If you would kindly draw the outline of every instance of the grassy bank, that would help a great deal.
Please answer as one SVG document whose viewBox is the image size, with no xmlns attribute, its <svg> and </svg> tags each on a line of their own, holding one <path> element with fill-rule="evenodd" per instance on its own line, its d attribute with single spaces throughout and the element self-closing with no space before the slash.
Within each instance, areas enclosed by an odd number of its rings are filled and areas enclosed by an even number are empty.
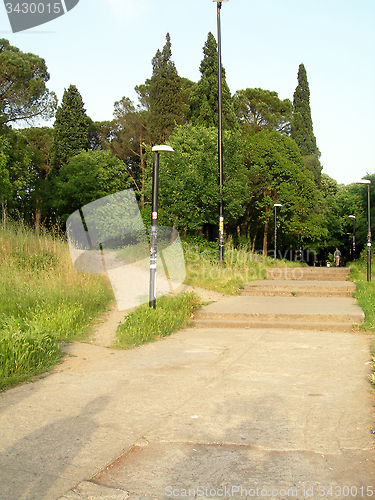
<svg viewBox="0 0 375 500">
<path fill-rule="evenodd" d="M 375 277 L 372 272 L 372 282 L 367 282 L 367 264 L 365 256 L 361 256 L 359 259 L 351 263 L 349 267 L 351 271 L 349 277 L 351 281 L 355 282 L 356 286 L 356 291 L 354 295 L 359 305 L 363 310 L 365 314 L 365 320 L 360 329 L 375 333 Z M 372 265 L 372 270 L 374 270 L 375 263 L 373 260 Z"/>
<path fill-rule="evenodd" d="M 350 266 L 351 272 L 349 277 L 356 285 L 356 291 L 354 295 L 359 305 L 365 313 L 365 319 L 362 325 L 360 325 L 360 330 L 365 331 L 372 335 L 372 339 L 370 341 L 370 346 L 373 363 L 373 373 L 371 376 L 371 381 L 375 389 L 375 280 L 374 282 L 375 277 L 372 271 L 371 276 L 372 282 L 367 282 L 367 259 L 364 253 L 359 259 L 351 263 Z M 375 263 L 373 259 L 371 269 L 374 270 Z"/>
<path fill-rule="evenodd" d="M 23 225 L 7 223 L 5 227 L 0 227 L 0 390 L 47 370 L 61 358 L 59 343 L 82 338 L 90 322 L 101 312 L 106 310 L 113 296 L 109 282 L 101 275 L 79 273 L 73 268 L 67 243 L 60 237 L 46 233 L 36 236 L 34 232 Z"/>
</svg>

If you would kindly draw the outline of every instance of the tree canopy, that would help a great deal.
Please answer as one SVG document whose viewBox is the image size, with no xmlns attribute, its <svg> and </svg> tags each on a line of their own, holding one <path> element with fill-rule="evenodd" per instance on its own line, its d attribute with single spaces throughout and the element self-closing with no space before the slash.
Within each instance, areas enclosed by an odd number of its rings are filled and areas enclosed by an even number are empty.
<svg viewBox="0 0 375 500">
<path fill-rule="evenodd" d="M 200 65 L 201 79 L 192 87 L 189 103 L 189 109 L 187 117 L 190 124 L 199 126 L 212 127 L 217 127 L 218 119 L 218 86 L 217 82 L 218 70 L 218 59 L 217 44 L 213 34 L 209 31 L 206 43 L 203 48 L 204 57 Z M 223 129 L 233 129 L 236 124 L 236 119 L 233 107 L 232 98 L 226 80 L 224 67 L 222 65 L 222 99 L 223 121 Z"/>
<path fill-rule="evenodd" d="M 65 89 L 61 104 L 56 111 L 56 119 L 54 123 L 54 135 L 51 153 L 53 173 L 56 174 L 62 166 L 66 164 L 68 160 L 88 147 L 88 133 L 90 122 L 86 114 L 82 98 L 76 86 L 71 84 L 68 89 Z"/>
<path fill-rule="evenodd" d="M 281 100 L 279 98 L 277 92 L 265 90 L 258 88 L 253 89 L 238 90 L 234 96 L 236 113 L 239 121 L 246 132 L 253 130 L 257 132 L 265 128 L 272 130 L 276 130 L 283 133 L 289 134 L 291 125 L 292 113 L 292 104 L 289 99 Z"/>
<path fill-rule="evenodd" d="M 169 33 L 166 34 L 166 42 L 162 51 L 158 50 L 152 61 L 153 73 L 148 85 L 148 94 L 150 109 L 150 132 L 152 137 L 155 142 L 165 142 L 174 129 L 175 124 L 181 124 L 183 121 L 183 117 L 185 106 L 183 99 L 182 86 L 181 78 L 179 77 L 174 63 L 171 59 L 172 54 L 171 49 L 171 42 Z"/>
<path fill-rule="evenodd" d="M 46 83 L 50 77 L 44 60 L 38 56 L 30 53 L 26 54 L 22 52 L 17 48 L 10 45 L 9 41 L 5 39 L 0 39 L 0 125 L 23 120 L 30 120 L 39 116 L 47 119 L 53 117 L 56 107 L 57 101 L 55 94 L 47 90 Z"/>
</svg>

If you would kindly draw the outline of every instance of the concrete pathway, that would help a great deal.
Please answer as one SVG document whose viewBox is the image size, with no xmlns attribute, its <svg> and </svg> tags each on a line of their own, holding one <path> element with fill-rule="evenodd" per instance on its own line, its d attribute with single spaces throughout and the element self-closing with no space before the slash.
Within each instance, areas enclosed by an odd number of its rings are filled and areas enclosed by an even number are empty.
<svg viewBox="0 0 375 500">
<path fill-rule="evenodd" d="M 31 384 L 26 384 L 0 394 L 0 500 L 62 500 L 200 498 L 210 499 L 264 497 L 279 499 L 294 498 L 370 498 L 375 495 L 374 405 L 375 399 L 368 380 L 371 360 L 368 336 L 354 331 L 327 331 L 267 327 L 263 328 L 188 328 L 160 341 L 128 351 L 120 351 L 90 344 L 77 343 L 66 348 L 70 356 L 48 376 Z M 220 306 L 233 299 L 240 302 L 251 297 L 220 298 L 206 309 Z M 296 297 L 267 297 L 286 300 L 295 305 Z M 338 308 L 337 314 L 348 313 L 347 306 Z"/>
</svg>

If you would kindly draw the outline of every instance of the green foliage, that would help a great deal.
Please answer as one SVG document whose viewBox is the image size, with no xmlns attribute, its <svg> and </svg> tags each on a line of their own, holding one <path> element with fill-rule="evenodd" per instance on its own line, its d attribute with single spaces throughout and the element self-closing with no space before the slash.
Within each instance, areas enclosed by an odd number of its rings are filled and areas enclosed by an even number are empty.
<svg viewBox="0 0 375 500">
<path fill-rule="evenodd" d="M 29 200 L 30 198 L 30 191 L 29 187 L 33 179 L 31 151 L 27 140 L 21 132 L 17 130 L 12 130 L 10 127 L 4 126 L 0 128 L 0 149 L 2 168 L 2 180 L 0 182 L 3 186 L 3 190 L 0 194 L 1 200 L 7 208 L 7 212 L 14 216 L 17 214 L 27 214 L 30 210 Z"/>
<path fill-rule="evenodd" d="M 146 156 L 144 144 L 146 143 L 151 147 L 151 139 L 148 128 L 149 117 L 149 113 L 144 109 L 139 106 L 135 107 L 133 102 L 128 98 L 123 97 L 120 101 L 115 102 L 114 107 L 114 119 L 112 123 L 112 139 L 110 143 L 110 149 L 128 166 L 128 172 L 132 179 L 132 187 L 140 194 L 141 207 L 144 207 L 145 173 L 146 165 Z"/>
<path fill-rule="evenodd" d="M 298 74 L 298 83 L 293 98 L 293 115 L 291 131 L 291 136 L 297 144 L 304 159 L 306 168 L 313 174 L 317 186 L 320 186 L 322 167 L 319 160 L 320 156 L 320 152 L 317 146 L 315 136 L 313 132 L 313 124 L 311 116 L 310 99 L 310 93 L 306 70 L 303 64 L 300 64 Z"/>
<path fill-rule="evenodd" d="M 55 200 L 54 204 L 58 209 L 63 222 L 76 210 L 89 203 L 103 197 L 129 188 L 131 184 L 127 169 L 123 162 L 114 156 L 110 152 L 101 150 L 93 151 L 83 151 L 69 160 L 67 164 L 62 167 L 55 182 L 56 187 Z"/>
<path fill-rule="evenodd" d="M 248 159 L 249 176 L 251 180 L 252 206 L 258 221 L 264 226 L 263 253 L 267 254 L 267 233 L 268 225 L 272 223 L 274 211 L 274 203 L 280 203 L 284 206 L 280 208 L 278 218 L 283 227 L 283 231 L 298 237 L 307 238 L 311 241 L 318 241 L 326 236 L 326 230 L 320 208 L 320 200 L 311 175 L 304 167 L 303 160 L 298 148 L 292 139 L 275 131 L 263 130 L 251 137 L 249 142 Z"/>
<path fill-rule="evenodd" d="M 0 322 L 0 389 L 46 370 L 61 357 L 58 343 L 81 338 L 94 317 L 106 309 L 113 296 L 110 284 L 103 276 L 79 273 L 73 269 L 67 243 L 57 237 L 41 232 L 38 237 L 22 224 L 14 225 L 7 221 L 6 227 L 0 226 Z"/>
<path fill-rule="evenodd" d="M 39 116 L 48 119 L 52 117 L 56 108 L 57 102 L 56 96 L 46 88 L 46 83 L 50 77 L 44 60 L 38 56 L 30 53 L 27 54 L 22 52 L 17 48 L 10 45 L 9 41 L 5 39 L 0 39 L 0 126 L 3 124 L 20 120 L 27 120 Z"/>
<path fill-rule="evenodd" d="M 182 86 L 181 79 L 178 75 L 175 65 L 171 59 L 172 54 L 170 36 L 167 32 L 166 39 L 166 43 L 161 53 L 159 49 L 152 61 L 153 71 L 151 79 L 148 83 L 148 90 L 150 110 L 149 124 L 151 136 L 154 143 L 164 143 L 172 132 L 176 124 L 182 124 L 185 106 L 183 99 Z"/>
<path fill-rule="evenodd" d="M 306 70 L 303 64 L 300 64 L 298 74 L 298 84 L 295 90 L 293 98 L 293 111 L 294 111 L 291 136 L 296 142 L 303 156 L 320 154 L 316 144 L 316 139 L 313 132 L 313 125 L 311 116 L 310 99 L 310 93 Z"/>
<path fill-rule="evenodd" d="M 218 219 L 217 208 L 219 199 L 217 149 L 217 130 L 204 127 L 178 126 L 169 141 L 176 152 L 172 154 L 163 156 L 160 172 L 160 212 L 165 221 L 171 220 L 176 228 L 191 233 L 200 229 L 206 224 L 216 224 Z M 223 140 L 225 152 L 225 170 L 223 196 L 226 209 L 226 220 L 228 224 L 234 224 L 237 218 L 243 214 L 243 203 L 246 193 L 246 171 L 244 163 L 244 150 L 240 136 L 226 131 Z"/>
<path fill-rule="evenodd" d="M 53 143 L 51 149 L 51 160 L 53 171 L 53 177 L 57 174 L 61 167 L 67 163 L 69 159 L 88 148 L 88 133 L 90 122 L 86 114 L 82 98 L 76 86 L 70 85 L 68 89 L 64 91 L 62 101 L 56 112 L 54 126 L 54 134 Z"/>
<path fill-rule="evenodd" d="M 29 168 L 30 176 L 27 188 L 28 194 L 28 205 L 23 216 L 24 219 L 31 223 L 33 215 L 35 222 L 36 230 L 40 230 L 41 220 L 48 216 L 48 196 L 50 187 L 48 177 L 51 168 L 49 155 L 53 139 L 53 129 L 49 127 L 31 127 L 21 131 L 22 135 L 26 138 L 30 154 L 31 163 Z"/>
<path fill-rule="evenodd" d="M 278 93 L 258 88 L 250 88 L 237 91 L 234 97 L 235 101 L 235 107 L 237 116 L 245 132 L 253 131 L 257 132 L 264 128 L 272 130 L 276 130 L 283 133 L 290 133 L 290 124 L 292 116 L 292 104 L 289 99 L 279 100 Z"/>
<path fill-rule="evenodd" d="M 194 312 L 200 305 L 200 301 L 197 295 L 193 293 L 186 293 L 174 296 L 165 296 L 156 300 L 156 309 L 150 308 L 148 304 L 143 304 L 127 315 L 123 323 L 119 325 L 117 332 L 117 342 L 119 347 L 126 348 L 131 348 L 166 336 L 176 331 L 185 325 Z"/>
<path fill-rule="evenodd" d="M 218 86 L 217 82 L 218 74 L 218 61 L 217 44 L 213 34 L 209 31 L 206 43 L 203 48 L 204 57 L 200 65 L 201 79 L 193 86 L 190 97 L 187 118 L 189 123 L 194 126 L 217 127 L 218 121 Z M 225 78 L 225 70 L 222 66 L 222 100 L 223 122 L 223 129 L 233 129 L 236 125 L 236 117 L 234 112 L 231 94 Z"/>
</svg>

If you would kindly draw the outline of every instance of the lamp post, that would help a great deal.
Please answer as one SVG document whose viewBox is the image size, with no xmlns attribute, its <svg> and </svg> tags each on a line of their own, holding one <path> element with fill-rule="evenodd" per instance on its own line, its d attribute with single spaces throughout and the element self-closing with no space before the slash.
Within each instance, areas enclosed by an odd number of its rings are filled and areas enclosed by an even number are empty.
<svg viewBox="0 0 375 500">
<path fill-rule="evenodd" d="M 220 14 L 222 3 L 224 1 L 228 1 L 230 0 L 212 0 L 217 3 L 217 34 L 218 42 L 217 40 L 218 48 L 218 156 L 219 178 L 219 190 L 220 194 L 219 209 L 219 262 L 223 263 L 224 249 L 224 222 L 223 199 L 222 191 L 223 185 L 223 155 L 222 132 L 222 76 L 221 53 L 221 27 Z"/>
<path fill-rule="evenodd" d="M 349 215 L 348 217 L 353 219 L 353 223 L 352 240 L 352 244 L 353 260 L 355 260 L 355 224 L 356 216 L 354 215 Z"/>
<path fill-rule="evenodd" d="M 367 281 L 370 282 L 371 280 L 371 226 L 370 203 L 370 190 L 371 180 L 366 179 L 362 179 L 356 182 L 359 184 L 367 184 L 367 240 Z"/>
<path fill-rule="evenodd" d="M 156 279 L 157 257 L 157 233 L 158 211 L 158 195 L 159 173 L 159 152 L 174 152 L 173 148 L 167 145 L 159 145 L 152 148 L 153 154 L 153 169 L 152 192 L 152 212 L 150 236 L 150 275 L 149 298 L 149 306 L 155 308 L 156 308 Z"/>
<path fill-rule="evenodd" d="M 274 261 L 276 261 L 277 249 L 277 207 L 282 207 L 282 204 L 280 204 L 276 203 L 275 205 L 274 203 Z"/>
</svg>

